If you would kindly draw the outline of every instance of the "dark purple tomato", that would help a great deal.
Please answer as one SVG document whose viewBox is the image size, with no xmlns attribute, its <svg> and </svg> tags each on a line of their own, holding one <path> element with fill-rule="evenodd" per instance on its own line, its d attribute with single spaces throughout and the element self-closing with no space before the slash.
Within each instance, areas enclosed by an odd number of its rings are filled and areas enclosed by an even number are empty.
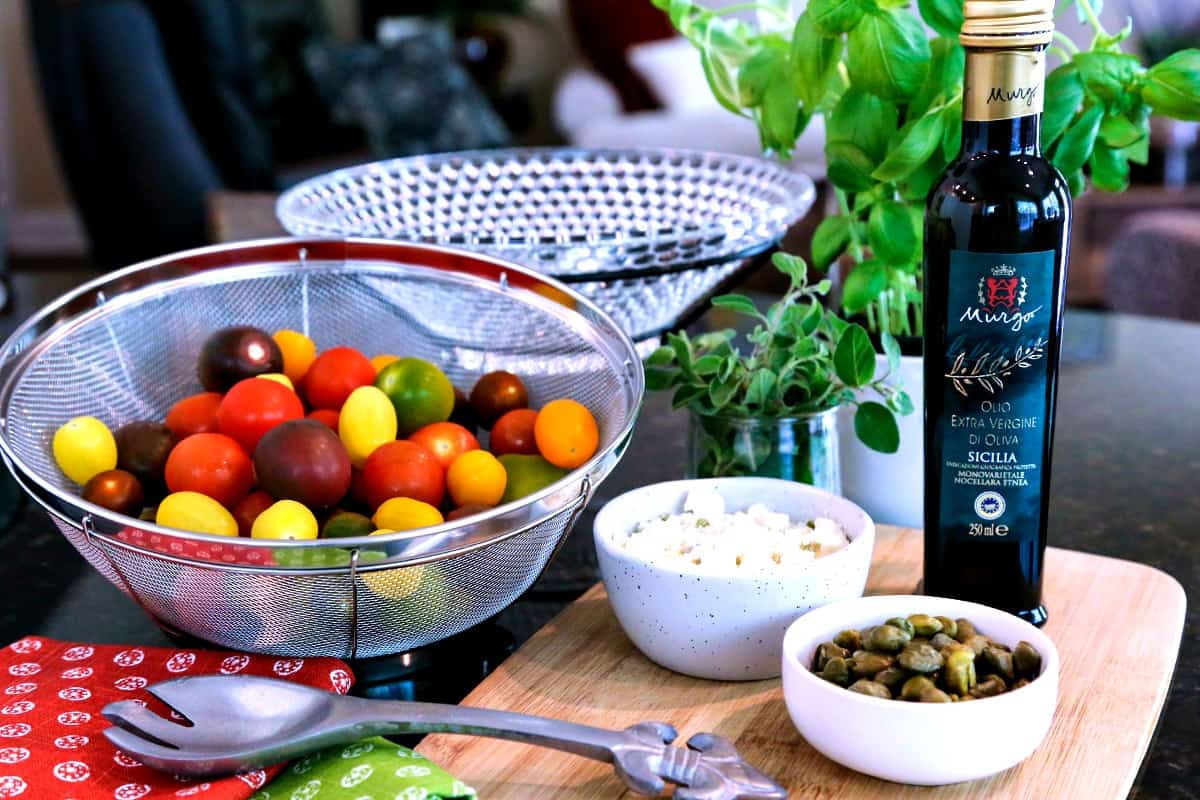
<svg viewBox="0 0 1200 800">
<path fill-rule="evenodd" d="M 209 336 L 202 347 L 198 363 L 198 377 L 204 388 L 211 392 L 224 392 L 237 383 L 244 379 L 267 373 L 281 373 L 283 369 L 283 359 L 281 349 L 267 332 L 251 327 L 231 327 L 219 330 Z"/>
<path fill-rule="evenodd" d="M 351 465 L 346 449 L 336 434 L 319 421 L 308 419 L 298 419 L 285 422 L 269 430 L 260 440 L 254 454 L 254 465 L 259 487 L 275 498 L 295 500 L 314 510 L 336 505 L 346 494 L 351 484 Z"/>
<path fill-rule="evenodd" d="M 137 478 L 149 498 L 160 498 L 165 492 L 165 465 L 172 449 L 178 441 L 171 429 L 162 423 L 151 421 L 139 421 L 126 424 L 115 432 L 118 454 L 117 467 L 130 473 Z"/>
<path fill-rule="evenodd" d="M 454 387 L 454 406 L 449 421 L 461 425 L 474 435 L 480 426 L 478 416 L 473 407 L 470 399 L 466 393 L 458 387 Z"/>
<path fill-rule="evenodd" d="M 129 516 L 138 516 L 144 507 L 145 499 L 143 489 L 137 478 L 129 472 L 121 469 L 113 469 L 98 473 L 85 484 L 82 493 L 83 499 L 102 507 Z"/>
</svg>

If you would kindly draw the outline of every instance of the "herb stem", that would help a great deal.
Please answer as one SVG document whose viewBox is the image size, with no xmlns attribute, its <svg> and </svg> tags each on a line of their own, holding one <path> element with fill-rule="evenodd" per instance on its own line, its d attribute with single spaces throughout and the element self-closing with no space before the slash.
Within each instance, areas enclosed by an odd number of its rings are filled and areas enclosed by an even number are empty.
<svg viewBox="0 0 1200 800">
<path fill-rule="evenodd" d="M 1053 33 L 1053 39 L 1061 45 L 1061 48 L 1051 48 L 1054 49 L 1061 49 L 1066 55 L 1066 60 L 1070 60 L 1070 56 L 1080 52 L 1078 45 L 1068 36 L 1064 32 L 1056 29 Z"/>
<path fill-rule="evenodd" d="M 1098 17 L 1091 3 L 1091 0 L 1075 0 L 1076 4 L 1083 12 L 1088 22 L 1093 28 L 1097 34 L 1107 36 L 1108 34 Z"/>
<path fill-rule="evenodd" d="M 709 9 L 708 13 L 715 17 L 726 16 L 732 14 L 748 11 L 752 11 L 756 12 L 765 11 L 770 13 L 778 19 L 783 20 L 789 19 L 782 9 L 766 4 L 753 2 L 735 4 L 715 9 Z"/>
<path fill-rule="evenodd" d="M 835 188 L 835 196 L 837 200 L 841 215 L 849 218 L 851 223 L 849 227 L 850 241 L 850 251 L 855 263 L 862 263 L 864 256 L 863 248 L 855 224 L 855 217 L 851 212 L 845 191 L 839 188 Z"/>
</svg>

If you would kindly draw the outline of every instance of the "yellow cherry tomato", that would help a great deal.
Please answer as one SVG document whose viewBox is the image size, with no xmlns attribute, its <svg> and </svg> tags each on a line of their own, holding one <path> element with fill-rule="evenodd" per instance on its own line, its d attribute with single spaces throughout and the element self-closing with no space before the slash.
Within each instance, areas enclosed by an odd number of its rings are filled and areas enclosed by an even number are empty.
<svg viewBox="0 0 1200 800">
<path fill-rule="evenodd" d="M 384 534 L 395 533 L 396 531 L 389 529 L 384 528 L 380 528 L 373 531 L 367 535 L 379 535 Z"/>
<path fill-rule="evenodd" d="M 252 526 L 250 537 L 260 539 L 295 540 L 310 540 L 318 538 L 319 527 L 315 516 L 305 505 L 293 500 L 279 500 L 258 515 Z"/>
<path fill-rule="evenodd" d="M 159 525 L 194 532 L 233 537 L 238 536 L 238 525 L 236 519 L 224 506 L 206 495 L 191 491 L 183 491 L 170 494 L 159 504 L 154 521 Z"/>
<path fill-rule="evenodd" d="M 598 426 L 592 414 L 585 406 L 571 399 L 559 399 L 546 404 L 538 414 L 534 424 L 534 437 L 538 450 L 545 459 L 555 466 L 566 469 L 574 469 L 582 465 L 595 454 L 599 441 Z"/>
<path fill-rule="evenodd" d="M 57 430 L 52 440 L 52 451 L 57 464 L 66 476 L 78 484 L 85 484 L 95 475 L 115 468 L 117 464 L 117 448 L 114 436 L 106 425 L 98 419 L 88 416 L 81 416 L 70 420 Z"/>
<path fill-rule="evenodd" d="M 290 390 L 295 391 L 294 385 L 291 379 L 286 374 L 280 373 L 266 373 L 255 376 L 255 377 L 276 382 L 284 386 Z"/>
<path fill-rule="evenodd" d="M 284 363 L 284 374 L 294 383 L 299 382 L 307 372 L 317 355 L 316 346 L 312 339 L 297 331 L 283 328 L 272 336 L 282 352 Z"/>
<path fill-rule="evenodd" d="M 370 454 L 382 444 L 396 439 L 397 429 L 397 418 L 393 404 L 386 394 L 373 386 L 361 386 L 353 391 L 342 406 L 338 422 L 338 434 L 354 466 L 361 468 Z"/>
<path fill-rule="evenodd" d="M 444 520 L 440 511 L 435 507 L 427 503 L 410 498 L 396 497 L 387 500 L 378 508 L 372 520 L 378 528 L 390 532 L 404 531 L 441 524 Z"/>
<path fill-rule="evenodd" d="M 391 354 L 379 354 L 370 359 L 370 363 L 375 369 L 377 373 L 390 364 L 399 360 L 399 356 Z"/>
<path fill-rule="evenodd" d="M 456 506 L 476 505 L 489 507 L 497 505 L 503 495 L 507 481 L 507 474 L 503 465 L 489 452 L 482 450 L 472 450 L 459 455 L 451 464 L 447 473 L 447 488 Z"/>
</svg>

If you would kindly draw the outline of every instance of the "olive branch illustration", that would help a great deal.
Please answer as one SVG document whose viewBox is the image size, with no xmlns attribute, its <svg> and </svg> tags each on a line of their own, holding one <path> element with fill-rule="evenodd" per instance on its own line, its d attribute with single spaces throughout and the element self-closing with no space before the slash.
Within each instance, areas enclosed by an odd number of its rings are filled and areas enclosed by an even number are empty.
<svg viewBox="0 0 1200 800">
<path fill-rule="evenodd" d="M 964 397 L 968 396 L 968 387 L 978 385 L 991 394 L 1005 387 L 1004 379 L 1010 376 L 1014 370 L 1027 368 L 1044 356 L 1047 341 L 1039 336 L 1038 340 L 1027 346 L 1018 346 L 1011 355 L 1001 354 L 994 356 L 989 351 L 968 363 L 966 350 L 960 351 L 944 377 L 950 379 L 955 389 Z"/>
</svg>

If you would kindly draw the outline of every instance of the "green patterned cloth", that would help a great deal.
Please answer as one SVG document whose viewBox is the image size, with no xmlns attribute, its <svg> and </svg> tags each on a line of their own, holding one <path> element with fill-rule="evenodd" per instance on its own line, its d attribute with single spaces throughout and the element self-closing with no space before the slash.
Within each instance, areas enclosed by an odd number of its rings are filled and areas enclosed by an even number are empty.
<svg viewBox="0 0 1200 800">
<path fill-rule="evenodd" d="M 346 746 L 330 748 L 293 762 L 270 784 L 252 796 L 249 800 L 477 800 L 475 791 L 414 751 L 377 737 Z"/>
</svg>

